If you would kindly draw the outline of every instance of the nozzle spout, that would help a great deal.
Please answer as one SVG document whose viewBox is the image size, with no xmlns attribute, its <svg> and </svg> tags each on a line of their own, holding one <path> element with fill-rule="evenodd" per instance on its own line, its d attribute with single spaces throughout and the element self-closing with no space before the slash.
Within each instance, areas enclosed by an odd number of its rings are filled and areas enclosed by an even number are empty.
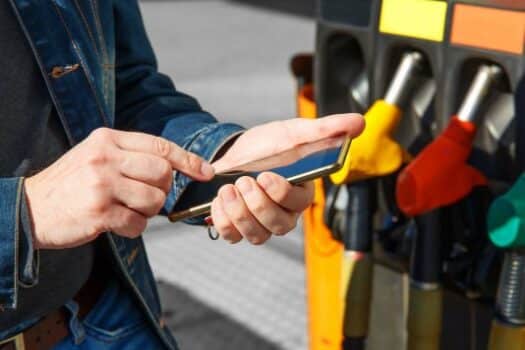
<svg viewBox="0 0 525 350">
<path fill-rule="evenodd" d="M 409 85 L 417 71 L 419 70 L 424 59 L 421 53 L 414 51 L 412 51 L 404 54 L 398 67 L 394 75 L 394 77 L 388 88 L 387 92 L 385 96 L 385 101 L 390 104 L 398 106 L 401 105 L 409 92 Z"/>
<path fill-rule="evenodd" d="M 484 99 L 488 95 L 491 86 L 500 76 L 502 72 L 498 66 L 491 64 L 487 64 L 480 66 L 472 83 L 463 101 L 457 116 L 461 121 L 470 122 L 474 122 L 479 108 Z"/>
</svg>

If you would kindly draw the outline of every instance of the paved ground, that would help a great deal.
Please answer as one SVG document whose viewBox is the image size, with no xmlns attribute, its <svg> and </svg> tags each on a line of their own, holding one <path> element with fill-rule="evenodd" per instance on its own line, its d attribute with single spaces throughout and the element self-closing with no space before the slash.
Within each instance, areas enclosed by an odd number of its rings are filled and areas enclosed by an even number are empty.
<svg viewBox="0 0 525 350">
<path fill-rule="evenodd" d="M 254 247 L 244 244 L 234 246 L 209 240 L 204 229 L 170 224 L 160 218 L 151 224 L 145 236 L 152 264 L 160 283 L 161 296 L 166 306 L 168 324 L 174 331 L 184 350 L 212 349 L 306 349 L 306 329 L 303 251 L 300 231 L 293 232 L 288 237 L 273 240 L 268 246 Z M 194 1 L 147 1 L 142 3 L 144 19 L 157 54 L 161 70 L 173 77 L 178 88 L 198 97 L 204 107 L 223 120 L 233 121 L 248 126 L 271 120 L 294 117 L 294 84 L 288 69 L 288 59 L 296 52 L 312 50 L 314 43 L 314 22 L 309 18 L 276 12 L 265 6 L 259 6 L 257 1 Z"/>
</svg>

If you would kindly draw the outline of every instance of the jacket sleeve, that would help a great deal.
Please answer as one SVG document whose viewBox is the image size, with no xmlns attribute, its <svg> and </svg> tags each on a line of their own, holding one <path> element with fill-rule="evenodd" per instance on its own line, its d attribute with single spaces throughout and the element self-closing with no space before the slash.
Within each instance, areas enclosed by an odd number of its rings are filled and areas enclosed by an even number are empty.
<svg viewBox="0 0 525 350">
<path fill-rule="evenodd" d="M 17 290 L 19 285 L 28 286 L 34 285 L 36 282 L 37 253 L 34 252 L 32 245 L 31 232 L 23 229 L 21 217 L 27 214 L 22 214 L 26 205 L 23 188 L 23 178 L 18 177 L 14 178 L 0 178 L 0 311 L 3 309 L 14 309 L 17 305 Z"/>
<path fill-rule="evenodd" d="M 156 58 L 144 28 L 137 0 L 116 0 L 114 4 L 116 45 L 116 92 L 115 127 L 119 129 L 140 131 L 164 137 L 208 160 L 212 159 L 219 149 L 232 138 L 242 132 L 242 127 L 234 124 L 220 123 L 210 114 L 204 111 L 193 97 L 177 91 L 169 77 L 158 72 Z M 164 208 L 166 212 L 170 212 L 191 180 L 175 171 L 173 188 L 168 197 Z"/>
</svg>

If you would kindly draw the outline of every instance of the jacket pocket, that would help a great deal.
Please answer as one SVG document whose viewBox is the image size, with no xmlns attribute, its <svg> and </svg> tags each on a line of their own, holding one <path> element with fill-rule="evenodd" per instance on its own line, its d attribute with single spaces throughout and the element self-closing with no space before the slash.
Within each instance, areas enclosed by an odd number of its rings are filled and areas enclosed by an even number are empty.
<svg viewBox="0 0 525 350">
<path fill-rule="evenodd" d="M 104 342 L 116 342 L 139 331 L 140 329 L 148 326 L 145 317 L 131 295 L 120 285 L 118 281 L 111 281 L 94 307 L 87 315 L 83 321 L 87 334 L 95 338 Z"/>
</svg>

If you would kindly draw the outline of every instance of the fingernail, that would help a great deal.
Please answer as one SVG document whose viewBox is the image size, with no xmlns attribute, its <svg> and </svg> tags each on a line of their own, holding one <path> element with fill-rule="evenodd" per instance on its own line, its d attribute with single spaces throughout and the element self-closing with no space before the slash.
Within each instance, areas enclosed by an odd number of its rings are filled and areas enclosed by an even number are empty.
<svg viewBox="0 0 525 350">
<path fill-rule="evenodd" d="M 266 190 L 268 190 L 273 184 L 274 183 L 272 177 L 268 174 L 264 174 L 259 178 L 259 182 L 262 187 Z"/>
<path fill-rule="evenodd" d="M 201 174 L 207 177 L 213 177 L 214 175 L 214 169 L 212 166 L 212 165 L 205 161 L 204 160 L 201 166 Z"/>
<path fill-rule="evenodd" d="M 237 197 L 237 195 L 233 187 L 232 186 L 228 186 L 224 188 L 222 192 L 222 197 L 224 201 L 229 202 L 235 201 Z"/>
<path fill-rule="evenodd" d="M 252 189 L 252 184 L 250 180 L 246 178 L 240 178 L 237 182 L 237 187 L 241 192 L 244 195 L 248 194 Z"/>
</svg>

